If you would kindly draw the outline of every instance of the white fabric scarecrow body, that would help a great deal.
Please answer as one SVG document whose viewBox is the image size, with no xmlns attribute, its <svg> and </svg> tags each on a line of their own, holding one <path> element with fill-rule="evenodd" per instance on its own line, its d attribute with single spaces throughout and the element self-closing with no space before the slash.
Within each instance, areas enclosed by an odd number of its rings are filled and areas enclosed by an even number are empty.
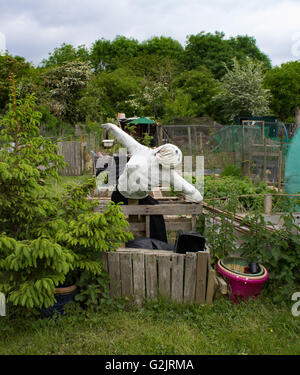
<svg viewBox="0 0 300 375">
<path fill-rule="evenodd" d="M 142 145 L 116 125 L 110 123 L 101 125 L 106 130 L 111 131 L 119 143 L 126 147 L 130 155 L 132 155 L 118 181 L 118 190 L 124 197 L 132 199 L 143 199 L 155 188 L 161 186 L 167 186 L 172 185 L 175 191 L 182 191 L 185 196 L 186 200 L 193 202 L 201 202 L 203 198 L 199 191 L 178 174 L 173 168 L 180 164 L 182 160 L 182 154 L 180 150 L 177 146 L 170 144 L 166 144 L 154 149 Z"/>
</svg>

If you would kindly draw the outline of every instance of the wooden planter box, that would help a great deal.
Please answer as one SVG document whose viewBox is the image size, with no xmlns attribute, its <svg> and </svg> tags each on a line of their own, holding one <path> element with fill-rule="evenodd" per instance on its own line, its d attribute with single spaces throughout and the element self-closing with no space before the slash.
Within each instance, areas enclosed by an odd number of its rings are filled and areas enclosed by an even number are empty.
<svg viewBox="0 0 300 375">
<path fill-rule="evenodd" d="M 156 205 L 146 205 L 130 204 L 121 206 L 122 211 L 126 217 L 127 215 L 130 226 L 128 230 L 137 235 L 150 237 L 150 215 L 164 215 L 166 227 L 166 231 L 190 230 L 195 230 L 196 224 L 196 217 L 202 214 L 202 203 L 189 203 L 181 201 L 172 202 L 168 201 L 159 201 L 160 204 Z M 104 212 L 109 201 L 104 202 L 103 200 L 99 205 L 95 207 L 95 212 Z"/>
<path fill-rule="evenodd" d="M 110 277 L 110 289 L 111 297 L 133 297 L 139 306 L 145 299 L 156 300 L 159 295 L 169 298 L 178 302 L 197 302 L 201 304 L 211 304 L 215 290 L 216 284 L 215 272 L 210 265 L 210 255 L 209 250 L 195 253 L 178 254 L 171 251 L 121 248 L 115 252 L 102 253 L 103 264 Z M 158 205 L 139 205 L 132 202 L 128 205 L 121 206 L 123 212 L 130 224 L 130 231 L 137 235 L 150 237 L 150 215 L 164 215 L 167 230 L 195 230 L 196 217 L 202 213 L 202 204 L 190 203 L 179 201 L 160 200 Z M 96 208 L 94 212 L 104 212 L 108 203 L 102 200 Z"/>
<path fill-rule="evenodd" d="M 102 258 L 105 268 L 108 272 L 110 277 L 110 289 L 111 297 L 121 296 L 122 297 L 133 297 L 137 304 L 140 306 L 144 299 L 156 300 L 159 295 L 169 298 L 178 302 L 197 302 L 201 304 L 211 304 L 215 290 L 215 272 L 210 265 L 210 255 L 208 250 L 195 253 L 179 254 L 169 251 L 121 248 L 115 252 L 103 253 Z"/>
</svg>

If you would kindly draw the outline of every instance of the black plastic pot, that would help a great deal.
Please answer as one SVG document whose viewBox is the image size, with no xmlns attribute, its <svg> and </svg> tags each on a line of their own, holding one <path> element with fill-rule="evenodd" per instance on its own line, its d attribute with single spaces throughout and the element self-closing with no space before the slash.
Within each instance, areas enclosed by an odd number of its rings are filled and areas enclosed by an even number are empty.
<svg viewBox="0 0 300 375">
<path fill-rule="evenodd" d="M 205 245 L 205 238 L 198 233 L 197 232 L 185 231 L 179 231 L 179 232 L 176 239 L 174 250 L 175 253 L 180 253 L 184 254 L 187 252 L 193 252 L 204 251 Z"/>
</svg>

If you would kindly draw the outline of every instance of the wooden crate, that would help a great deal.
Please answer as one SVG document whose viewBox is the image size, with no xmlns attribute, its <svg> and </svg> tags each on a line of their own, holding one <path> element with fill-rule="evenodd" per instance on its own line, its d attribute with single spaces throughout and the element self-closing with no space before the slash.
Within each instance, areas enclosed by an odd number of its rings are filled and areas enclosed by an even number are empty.
<svg viewBox="0 0 300 375">
<path fill-rule="evenodd" d="M 127 216 L 130 225 L 129 229 L 133 234 L 150 237 L 150 215 L 164 215 L 166 227 L 166 231 L 190 230 L 194 231 L 196 228 L 196 217 L 202 214 L 203 208 L 201 203 L 190 203 L 179 201 L 177 202 L 163 201 L 156 205 L 140 205 L 134 204 L 121 206 L 122 212 Z M 106 202 L 102 201 L 99 205 L 94 208 L 95 212 L 105 212 L 108 200 Z"/>
<path fill-rule="evenodd" d="M 137 249 L 122 248 L 117 250 L 116 252 L 102 253 L 102 258 L 105 268 L 108 272 L 110 277 L 110 289 L 111 297 L 133 297 L 137 304 L 140 306 L 144 299 L 156 300 L 159 295 L 169 298 L 178 302 L 197 302 L 201 304 L 211 304 L 215 288 L 215 272 L 210 265 L 210 255 L 209 250 L 195 253 L 178 254 L 170 251 Z"/>
</svg>

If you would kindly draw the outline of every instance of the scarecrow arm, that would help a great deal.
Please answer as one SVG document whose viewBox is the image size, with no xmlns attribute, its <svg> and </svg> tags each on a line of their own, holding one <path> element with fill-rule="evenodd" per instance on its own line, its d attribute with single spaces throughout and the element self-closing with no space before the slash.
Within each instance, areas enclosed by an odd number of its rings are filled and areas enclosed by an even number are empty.
<svg viewBox="0 0 300 375">
<path fill-rule="evenodd" d="M 106 130 L 108 130 L 112 132 L 114 136 L 117 140 L 120 143 L 125 147 L 126 147 L 129 153 L 132 154 L 134 153 L 143 146 L 139 143 L 132 137 L 124 131 L 119 127 L 114 124 L 110 123 L 105 123 L 107 124 L 102 124 L 102 127 Z"/>
<path fill-rule="evenodd" d="M 189 201 L 198 203 L 202 201 L 203 199 L 202 195 L 201 194 L 193 185 L 188 182 L 176 172 L 174 170 L 173 174 L 174 190 L 177 191 L 182 191 L 185 196 L 186 200 Z"/>
</svg>

